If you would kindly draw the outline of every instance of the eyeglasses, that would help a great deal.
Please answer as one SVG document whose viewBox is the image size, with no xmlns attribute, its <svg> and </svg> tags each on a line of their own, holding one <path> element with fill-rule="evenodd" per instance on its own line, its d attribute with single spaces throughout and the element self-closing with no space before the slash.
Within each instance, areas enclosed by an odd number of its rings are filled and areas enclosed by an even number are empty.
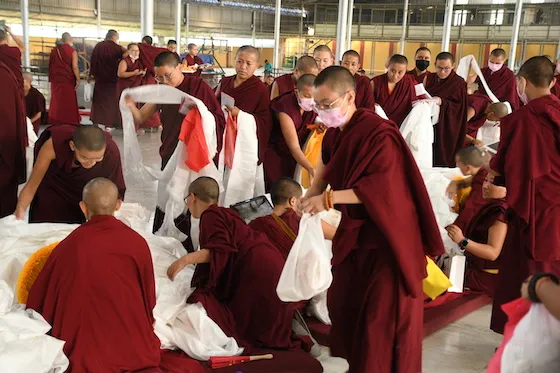
<svg viewBox="0 0 560 373">
<path fill-rule="evenodd" d="M 187 204 L 187 202 L 188 198 L 192 195 L 194 195 L 194 193 L 189 193 L 184 199 L 184 203 Z"/>
<path fill-rule="evenodd" d="M 435 66 L 436 70 L 441 71 L 443 71 L 448 72 L 452 70 L 452 67 L 445 67 Z"/>
<path fill-rule="evenodd" d="M 348 94 L 348 92 L 346 92 L 346 93 L 340 96 L 334 101 L 331 103 L 326 105 L 322 105 L 318 104 L 315 102 L 313 104 L 313 109 L 315 112 L 322 111 L 326 110 L 333 109 L 333 104 L 334 106 L 337 102 Z"/>
<path fill-rule="evenodd" d="M 157 83 L 165 83 L 166 81 L 170 81 L 174 73 L 175 72 L 171 72 L 171 73 L 166 74 L 162 76 L 155 76 L 154 78 Z"/>
</svg>

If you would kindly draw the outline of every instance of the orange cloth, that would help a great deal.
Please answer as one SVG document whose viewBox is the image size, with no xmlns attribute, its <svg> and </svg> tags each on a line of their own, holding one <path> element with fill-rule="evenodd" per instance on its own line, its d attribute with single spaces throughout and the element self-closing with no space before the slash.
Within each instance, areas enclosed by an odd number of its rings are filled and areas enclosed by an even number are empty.
<svg viewBox="0 0 560 373">
<path fill-rule="evenodd" d="M 31 256 L 24 265 L 20 273 L 16 287 L 16 291 L 18 302 L 22 304 L 26 304 L 28 298 L 29 292 L 36 280 L 52 252 L 59 242 L 56 242 L 41 248 L 31 255 Z"/>
<path fill-rule="evenodd" d="M 237 117 L 234 118 L 229 112 L 226 122 L 226 126 L 224 146 L 224 162 L 226 166 L 230 169 L 232 169 L 234 156 L 236 139 L 238 130 Z"/>
<path fill-rule="evenodd" d="M 196 108 L 190 110 L 183 120 L 179 136 L 179 140 L 185 143 L 186 147 L 186 158 L 185 163 L 189 169 L 198 172 L 203 168 L 210 163 L 209 156 L 209 152 L 204 133 L 200 112 Z"/>
<path fill-rule="evenodd" d="M 465 187 L 467 188 L 458 189 L 453 199 L 455 203 L 455 206 L 453 207 L 453 211 L 457 213 L 460 213 L 465 205 L 466 200 L 470 195 L 472 188 L 470 187 Z M 456 180 L 463 180 L 463 178 L 461 177 L 457 177 L 453 179 Z"/>
</svg>

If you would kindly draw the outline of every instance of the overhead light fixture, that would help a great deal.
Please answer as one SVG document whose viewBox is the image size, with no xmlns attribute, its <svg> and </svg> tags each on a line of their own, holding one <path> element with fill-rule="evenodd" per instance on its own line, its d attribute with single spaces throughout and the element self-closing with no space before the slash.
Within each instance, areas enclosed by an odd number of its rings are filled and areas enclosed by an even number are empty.
<svg viewBox="0 0 560 373">
<path fill-rule="evenodd" d="M 314 36 L 315 33 L 315 29 L 312 27 L 308 27 L 308 36 Z"/>
<path fill-rule="evenodd" d="M 259 10 L 264 12 L 273 13 L 275 12 L 275 7 L 256 4 L 243 3 L 239 2 L 228 1 L 212 0 L 190 0 L 190 4 L 191 3 L 211 4 L 216 5 L 243 8 L 253 10 Z M 292 8 L 281 8 L 281 14 L 284 15 L 306 17 L 307 13 L 305 10 Z"/>
</svg>

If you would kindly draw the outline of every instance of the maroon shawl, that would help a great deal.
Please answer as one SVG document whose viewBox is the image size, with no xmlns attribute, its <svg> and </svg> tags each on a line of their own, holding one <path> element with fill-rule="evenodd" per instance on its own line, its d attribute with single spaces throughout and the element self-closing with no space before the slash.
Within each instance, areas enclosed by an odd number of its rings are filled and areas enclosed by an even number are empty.
<svg viewBox="0 0 560 373">
<path fill-rule="evenodd" d="M 418 83 L 423 83 L 425 77 L 432 73 L 430 73 L 428 70 L 426 70 L 422 73 L 418 75 L 416 69 L 413 69 L 409 71 L 408 70 L 407 75 L 411 75 L 416 81 L 418 85 Z"/>
<path fill-rule="evenodd" d="M 483 199 L 482 187 L 488 173 L 487 169 L 481 168 L 477 174 L 473 176 L 472 181 L 470 194 L 466 200 L 463 208 L 456 219 L 454 224 L 464 231 L 467 226 L 478 212 L 483 207 L 487 204 L 487 200 Z"/>
<path fill-rule="evenodd" d="M 448 78 L 443 80 L 439 78 L 437 74 L 431 74 L 427 76 L 426 89 L 432 96 L 440 97 L 442 101 L 440 108 L 439 123 L 434 126 L 435 134 L 433 148 L 434 167 L 455 167 L 455 154 L 463 146 L 467 128 L 466 114 L 467 108 L 467 93 L 465 80 L 452 71 Z"/>
<path fill-rule="evenodd" d="M 467 100 L 468 106 L 475 110 L 475 115 L 468 121 L 467 126 L 467 134 L 474 138 L 476 138 L 478 130 L 486 122 L 486 118 L 485 111 L 487 107 L 491 102 L 490 98 L 484 94 L 479 93 L 475 93 L 467 96 Z"/>
<path fill-rule="evenodd" d="M 514 111 L 518 109 L 521 105 L 519 97 L 517 93 L 517 86 L 515 74 L 505 65 L 498 71 L 493 73 L 488 67 L 482 68 L 483 75 L 492 93 L 501 101 L 507 101 L 511 104 Z M 478 92 L 488 95 L 479 78 L 475 81 L 479 85 Z"/>
<path fill-rule="evenodd" d="M 272 215 L 267 215 L 269 216 L 260 217 L 250 222 L 249 227 L 266 235 L 271 243 L 276 247 L 286 260 L 294 243 L 294 239 L 290 238 L 280 225 Z M 299 229 L 300 218 L 295 211 L 289 210 L 277 217 L 280 219 L 288 226 L 292 233 L 297 236 Z"/>
<path fill-rule="evenodd" d="M 204 63 L 200 57 L 198 55 L 193 57 L 189 54 L 187 54 L 183 60 L 183 61 L 186 60 L 187 62 L 187 66 L 191 66 L 195 65 L 195 64 L 200 66 L 204 64 Z M 198 69 L 193 73 L 191 73 L 195 76 L 200 76 L 202 73 L 202 69 Z"/>
<path fill-rule="evenodd" d="M 387 73 L 373 78 L 374 86 L 374 94 L 375 102 L 381 106 L 387 115 L 389 119 L 396 123 L 400 127 L 403 121 L 409 113 L 412 108 L 412 103 L 416 96 L 414 86 L 417 84 L 413 78 L 407 74 L 397 83 L 390 94 L 388 90 L 388 78 Z"/>
<path fill-rule="evenodd" d="M 356 83 L 356 100 L 355 98 L 356 107 L 359 108 L 374 109 L 375 102 L 372 89 L 369 78 L 365 76 L 358 75 L 354 75 Z"/>
<path fill-rule="evenodd" d="M 279 97 L 285 93 L 293 91 L 296 87 L 293 81 L 293 75 L 291 72 L 290 74 L 286 74 L 282 75 L 275 79 L 275 81 L 277 85 L 279 93 Z"/>
</svg>

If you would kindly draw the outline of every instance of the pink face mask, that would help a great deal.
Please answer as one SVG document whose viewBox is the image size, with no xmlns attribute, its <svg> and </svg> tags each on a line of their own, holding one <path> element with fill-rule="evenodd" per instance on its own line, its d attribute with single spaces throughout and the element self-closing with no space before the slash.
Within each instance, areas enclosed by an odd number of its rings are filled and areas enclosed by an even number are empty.
<svg viewBox="0 0 560 373">
<path fill-rule="evenodd" d="M 528 97 L 525 91 L 526 86 L 525 88 L 524 86 L 523 92 L 520 91 L 519 84 L 519 80 L 517 83 L 516 89 L 517 87 L 517 93 L 524 105 L 527 105 L 529 101 Z"/>
<path fill-rule="evenodd" d="M 556 69 L 556 73 L 559 74 L 560 74 L 560 61 L 558 64 L 557 62 Z"/>
<path fill-rule="evenodd" d="M 312 111 L 314 107 L 314 99 L 312 98 L 299 98 L 299 100 L 298 102 L 300 107 L 305 111 Z"/>
<path fill-rule="evenodd" d="M 499 64 L 493 63 L 489 61 L 488 64 L 489 69 L 494 72 L 496 72 L 500 70 L 503 66 L 503 64 Z"/>
<path fill-rule="evenodd" d="M 338 128 L 345 124 L 348 118 L 347 117 L 348 113 L 342 114 L 340 106 L 332 109 L 320 110 L 318 111 L 318 115 L 321 120 L 326 127 L 331 128 Z"/>
</svg>

